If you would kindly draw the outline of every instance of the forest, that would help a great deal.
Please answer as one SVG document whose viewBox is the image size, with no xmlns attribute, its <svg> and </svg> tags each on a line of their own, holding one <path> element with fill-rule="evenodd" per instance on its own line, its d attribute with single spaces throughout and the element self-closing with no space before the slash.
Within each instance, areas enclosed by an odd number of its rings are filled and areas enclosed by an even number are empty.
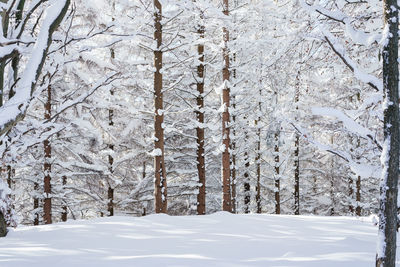
<svg viewBox="0 0 400 267">
<path fill-rule="evenodd" d="M 19 229 L 46 229 L 46 225 L 68 225 L 70 221 L 116 222 L 112 217 L 142 220 L 169 220 L 152 214 L 164 213 L 176 217 L 173 225 L 183 218 L 214 218 L 228 224 L 235 220 L 258 227 L 256 218 L 265 219 L 265 228 L 269 228 L 267 215 L 277 215 L 276 220 L 289 228 L 311 218 L 317 223 L 344 218 L 355 227 L 360 221 L 373 219 L 374 244 L 372 258 L 377 267 L 396 266 L 396 240 L 398 225 L 398 188 L 400 137 L 399 124 L 398 61 L 398 3 L 394 0 L 134 0 L 0 0 L 0 236 L 14 236 Z M 249 266 L 244 263 L 232 262 L 214 266 Z M 187 262 L 181 266 L 198 266 Z"/>
</svg>

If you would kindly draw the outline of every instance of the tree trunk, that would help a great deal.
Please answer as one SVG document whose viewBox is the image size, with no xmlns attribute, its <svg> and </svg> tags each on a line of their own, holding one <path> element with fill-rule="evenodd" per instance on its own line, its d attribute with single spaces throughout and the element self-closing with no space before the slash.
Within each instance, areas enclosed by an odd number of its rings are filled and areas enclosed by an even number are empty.
<svg viewBox="0 0 400 267">
<path fill-rule="evenodd" d="M 399 104 L 398 81 L 399 77 L 398 64 L 398 5 L 396 0 L 384 0 L 384 17 L 385 25 L 389 31 L 386 37 L 387 39 L 384 43 L 382 54 L 383 56 L 383 91 L 384 95 L 383 99 L 384 127 L 384 148 L 382 152 L 381 161 L 383 170 L 380 191 L 379 227 L 378 236 L 378 248 L 376 260 L 376 266 L 383 267 L 394 267 L 396 260 L 396 241 L 398 220 L 397 215 L 398 182 L 399 170 Z"/>
<path fill-rule="evenodd" d="M 232 213 L 236 213 L 237 211 L 237 201 L 236 184 L 237 180 L 236 175 L 236 141 L 235 136 L 236 138 L 236 131 L 234 127 L 232 130 L 233 138 L 233 140 L 230 140 L 230 154 L 231 160 L 230 164 L 231 174 L 231 205 Z M 234 111 L 236 107 L 236 99 L 234 95 L 230 97 L 232 97 L 232 107 Z M 233 113 L 232 118 L 233 125 L 235 125 L 236 119 L 236 115 L 234 114 Z M 236 78 L 236 71 L 234 68 L 233 73 L 233 78 Z"/>
<path fill-rule="evenodd" d="M 280 214 L 280 167 L 279 147 L 279 134 L 280 136 L 279 129 L 275 134 L 274 136 L 275 140 L 275 145 L 274 149 L 275 155 L 275 175 L 274 179 L 275 189 L 275 212 L 276 214 Z"/>
<path fill-rule="evenodd" d="M 112 154 L 109 154 L 108 157 L 109 168 L 110 176 L 108 180 L 107 204 L 108 216 L 114 216 L 114 190 L 111 177 L 113 176 L 114 169 L 113 162 L 114 164 L 114 159 Z M 110 108 L 108 111 L 109 115 L 108 118 L 109 130 L 111 131 L 114 127 L 114 110 Z M 110 137 L 109 144 L 108 146 L 110 150 L 111 153 L 114 151 L 114 146 L 113 141 L 111 135 Z M 115 51 L 113 47 L 111 47 L 110 50 L 110 56 L 112 62 L 115 58 Z M 114 98 L 114 88 L 110 89 L 110 98 L 112 102 Z M 112 11 L 114 14 L 115 10 L 115 1 L 113 1 L 112 6 Z M 114 17 L 112 17 L 112 21 L 116 21 Z"/>
<path fill-rule="evenodd" d="M 20 60 L 20 56 L 19 54 L 14 57 L 13 57 L 11 65 L 12 65 L 13 73 L 13 84 L 15 84 L 16 83 L 18 79 L 19 65 Z M 17 7 L 17 11 L 15 15 L 16 24 L 18 25 L 21 23 L 22 19 L 22 15 L 25 3 L 25 0 L 20 0 Z M 11 86 L 9 93 L 9 98 L 12 98 L 15 94 L 14 88 L 12 87 Z"/>
<path fill-rule="evenodd" d="M 250 163 L 248 155 L 248 152 L 246 151 L 244 156 L 245 160 L 245 164 L 244 183 L 244 213 L 250 213 L 250 203 L 251 197 L 250 186 L 250 182 L 249 171 Z"/>
<path fill-rule="evenodd" d="M 7 226 L 4 216 L 2 212 L 0 212 L 0 237 L 5 237 L 7 234 Z"/>
<path fill-rule="evenodd" d="M 112 185 L 110 177 L 108 181 L 107 208 L 108 212 L 108 216 L 113 216 L 114 214 L 114 189 Z M 114 159 L 112 155 L 108 155 L 109 171 L 111 176 L 113 175 L 114 169 L 113 165 Z M 114 110 L 113 109 L 109 109 L 109 124 L 110 128 L 115 125 L 114 124 L 113 118 L 114 114 Z M 110 151 L 114 151 L 114 146 L 111 142 L 111 137 L 109 146 Z M 114 91 L 110 89 L 110 93 L 111 97 L 114 95 Z M 112 48 L 111 51 L 112 59 L 114 56 L 114 51 Z"/>
<path fill-rule="evenodd" d="M 33 224 L 36 226 L 37 225 L 39 225 L 39 214 L 38 210 L 39 206 L 39 198 L 36 196 L 39 195 L 38 189 L 39 191 L 39 185 L 38 183 L 34 183 L 34 193 L 35 195 L 33 201 L 33 207 L 35 211 L 34 214 L 34 220 Z"/>
<path fill-rule="evenodd" d="M 67 210 L 67 206 L 65 202 L 64 203 L 62 207 L 61 220 L 61 221 L 65 222 L 67 221 L 67 217 L 68 213 Z M 66 176 L 62 176 L 62 180 L 63 190 L 65 193 L 65 187 L 67 183 L 67 178 Z"/>
<path fill-rule="evenodd" d="M 294 173 L 295 178 L 294 185 L 294 214 L 299 216 L 300 212 L 300 166 L 299 154 L 299 150 L 300 136 L 296 133 L 295 140 L 295 146 L 294 157 L 295 155 L 294 164 L 294 168 L 295 166 Z"/>
<path fill-rule="evenodd" d="M 44 140 L 44 175 L 45 173 L 44 180 L 44 190 L 45 196 L 44 201 L 43 214 L 44 224 L 52 224 L 52 209 L 51 186 L 51 170 L 52 166 L 51 161 L 51 145 L 49 139 Z M 47 88 L 47 100 L 45 104 L 45 112 L 44 119 L 47 120 L 51 118 L 51 105 L 52 97 L 50 84 Z"/>
<path fill-rule="evenodd" d="M 6 59 L 3 59 L 0 63 L 0 106 L 4 105 L 3 104 L 4 98 L 3 100 L 4 90 L 5 71 L 6 65 Z M 9 22 L 9 16 L 7 10 L 3 9 L 5 10 L 1 11 L 2 22 L 2 26 L 3 32 L 1 33 L 3 38 L 7 38 L 8 34 Z"/>
<path fill-rule="evenodd" d="M 164 158 L 164 135 L 163 122 L 164 118 L 163 101 L 163 80 L 161 71 L 162 67 L 162 61 L 163 53 L 161 49 L 162 41 L 162 26 L 161 22 L 162 18 L 162 5 L 158 0 L 154 0 L 154 5 L 155 11 L 154 15 L 155 23 L 155 27 L 154 38 L 157 44 L 157 48 L 154 52 L 154 64 L 156 70 L 154 74 L 154 87 L 155 109 L 155 122 L 154 126 L 155 134 L 155 155 L 154 159 L 155 165 L 154 169 L 155 177 L 155 213 L 167 213 L 167 185 Z"/>
<path fill-rule="evenodd" d="M 222 115 L 222 141 L 224 148 L 222 155 L 222 173 L 223 195 L 223 202 L 222 207 L 224 211 L 232 212 L 231 193 L 231 166 L 229 147 L 230 149 L 230 113 L 229 109 L 230 105 L 230 87 L 229 89 L 230 72 L 229 68 L 230 66 L 230 62 L 228 45 L 229 39 L 229 31 L 227 27 L 223 27 L 223 42 L 224 40 L 223 55 L 224 66 L 222 72 L 224 85 L 222 93 L 222 104 L 224 108 Z M 223 0 L 223 14 L 228 17 L 229 15 L 229 0 Z"/>
<path fill-rule="evenodd" d="M 107 204 L 108 216 L 114 216 L 114 189 L 111 184 L 110 178 L 108 182 Z M 113 173 L 113 165 L 114 159 L 112 155 L 109 155 L 108 158 L 109 163 L 109 167 L 110 175 L 114 174 Z M 113 126 L 112 114 L 113 116 L 112 110 L 108 110 L 110 111 L 109 116 L 110 114 L 110 118 L 109 125 L 112 126 Z M 109 143 L 109 148 L 112 152 L 114 149 L 114 145 L 110 144 Z"/>
<path fill-rule="evenodd" d="M 356 204 L 357 202 L 356 210 L 356 214 L 357 216 L 361 216 L 361 205 L 360 207 L 361 201 L 361 176 L 359 176 L 357 177 L 356 186 Z"/>
<path fill-rule="evenodd" d="M 353 177 L 349 177 L 348 180 L 349 191 L 348 195 L 349 199 L 351 202 L 349 206 L 349 211 L 352 215 L 354 213 L 354 209 L 353 204 L 352 205 L 354 191 L 353 186 L 354 186 L 353 183 Z"/>
<path fill-rule="evenodd" d="M 262 213 L 261 202 L 261 129 L 258 123 L 262 120 L 261 119 L 260 115 L 259 116 L 255 122 L 255 125 L 257 129 L 256 132 L 257 137 L 256 154 L 255 163 L 256 161 L 256 172 L 257 178 L 256 193 L 256 197 L 257 213 Z M 258 104 L 259 114 L 261 114 L 262 110 L 261 109 L 261 98 L 262 94 L 261 87 L 260 87 L 259 94 L 259 100 Z M 260 85 L 262 84 L 260 79 Z"/>
<path fill-rule="evenodd" d="M 196 129 L 197 139 L 197 167 L 199 187 L 199 192 L 197 196 L 197 215 L 204 215 L 206 212 L 206 183 L 205 170 L 204 129 L 204 45 L 201 43 L 197 46 L 198 52 L 199 65 L 197 67 L 197 104 L 196 115 L 198 126 Z M 204 38 L 204 32 L 205 30 L 204 25 L 198 25 L 197 33 L 202 41 Z M 201 13 L 199 18 L 203 19 L 203 14 Z"/>
<path fill-rule="evenodd" d="M 114 202 L 113 204 L 114 196 L 114 190 L 110 185 L 108 188 L 108 210 L 109 216 L 114 216 Z"/>
<path fill-rule="evenodd" d="M 300 137 L 298 133 L 296 133 L 295 137 L 295 141 L 294 146 L 295 144 L 294 157 L 294 214 L 299 216 L 300 212 L 300 160 L 299 155 Z M 298 112 L 299 108 L 300 88 L 300 71 L 298 71 L 296 78 L 296 89 L 294 103 L 295 101 L 295 121 L 297 121 Z"/>
</svg>

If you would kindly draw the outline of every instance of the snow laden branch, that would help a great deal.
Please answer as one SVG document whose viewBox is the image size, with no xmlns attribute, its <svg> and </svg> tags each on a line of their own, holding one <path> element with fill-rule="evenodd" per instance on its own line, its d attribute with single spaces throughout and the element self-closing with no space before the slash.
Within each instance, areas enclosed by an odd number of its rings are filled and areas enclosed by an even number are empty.
<svg viewBox="0 0 400 267">
<path fill-rule="evenodd" d="M 338 10 L 334 11 L 329 10 L 321 6 L 308 4 L 304 0 L 300 0 L 300 4 L 305 10 L 311 14 L 315 12 L 324 16 L 345 26 L 344 30 L 347 36 L 349 36 L 355 44 L 359 44 L 368 47 L 374 42 L 378 43 L 382 38 L 382 34 L 370 34 L 354 29 L 355 28 L 350 24 L 355 20 Z M 319 25 L 318 28 L 319 29 L 323 39 L 330 47 L 334 52 L 350 70 L 358 80 L 367 84 L 377 91 L 382 92 L 382 81 L 378 78 L 366 72 L 355 62 L 347 55 L 345 48 L 331 32 L 325 29 L 323 25 Z"/>
<path fill-rule="evenodd" d="M 351 156 L 344 152 L 335 150 L 331 146 L 319 143 L 319 142 L 313 139 L 311 135 L 307 133 L 308 132 L 304 129 L 300 128 L 300 126 L 293 124 L 295 123 L 290 122 L 289 124 L 299 133 L 301 137 L 307 141 L 309 143 L 313 145 L 320 150 L 328 152 L 337 156 L 349 163 L 352 162 Z"/>
<path fill-rule="evenodd" d="M 357 135 L 370 140 L 375 144 L 380 151 L 382 151 L 382 147 L 374 136 L 374 133 L 368 129 L 360 125 L 341 111 L 333 108 L 325 107 L 312 107 L 311 110 L 313 115 L 326 116 L 334 117 L 341 121 L 346 129 L 353 133 L 357 134 Z"/>
<path fill-rule="evenodd" d="M 345 31 L 346 35 L 350 37 L 354 43 L 362 45 L 367 47 L 376 42 L 377 44 L 381 39 L 383 35 L 376 33 L 368 33 L 355 29 L 351 24 L 355 19 L 338 10 L 333 11 L 316 4 L 313 5 L 309 4 L 302 0 L 300 0 L 300 3 L 303 8 L 310 13 L 315 12 L 327 18 L 340 23 L 345 26 Z"/>
<path fill-rule="evenodd" d="M 88 91 L 88 92 L 72 100 L 69 100 L 65 102 L 59 107 L 57 111 L 52 117 L 42 123 L 47 123 L 53 120 L 68 109 L 82 103 L 88 98 L 96 92 L 99 88 L 110 85 L 110 84 L 118 78 L 119 73 L 114 73 L 96 82 Z"/>
<path fill-rule="evenodd" d="M 19 83 L 17 86 L 15 95 L 0 108 L 0 135 L 3 135 L 13 128 L 16 124 L 24 118 L 28 107 L 31 101 L 32 96 L 35 89 L 48 53 L 49 48 L 52 42 L 52 38 L 53 34 L 63 19 L 68 9 L 71 0 L 53 0 L 45 12 L 45 16 L 37 39 L 34 46 L 30 57 L 28 61 Z"/>
<path fill-rule="evenodd" d="M 356 162 L 352 159 L 351 155 L 345 152 L 337 150 L 330 146 L 325 144 L 322 144 L 314 139 L 313 139 L 311 135 L 307 133 L 307 131 L 299 126 L 294 124 L 293 122 L 288 122 L 299 134 L 303 139 L 321 151 L 325 151 L 337 156 L 347 162 L 351 170 L 356 174 L 362 177 L 366 178 L 370 177 L 374 177 L 378 178 L 381 171 L 380 166 L 371 165 L 365 164 L 361 164 Z"/>
<path fill-rule="evenodd" d="M 346 50 L 332 34 L 325 30 L 321 30 L 325 40 L 331 48 L 339 57 L 343 62 L 354 74 L 357 79 L 367 84 L 373 88 L 377 91 L 382 91 L 382 81 L 373 75 L 369 74 L 364 71 L 346 54 Z"/>
</svg>

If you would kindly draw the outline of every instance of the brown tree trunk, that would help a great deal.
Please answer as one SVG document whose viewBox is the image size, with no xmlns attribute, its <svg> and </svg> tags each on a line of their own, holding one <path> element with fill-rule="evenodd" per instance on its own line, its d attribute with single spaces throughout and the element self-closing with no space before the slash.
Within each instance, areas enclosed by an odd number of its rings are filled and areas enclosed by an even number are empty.
<svg viewBox="0 0 400 267">
<path fill-rule="evenodd" d="M 109 216 L 114 216 L 114 202 L 113 204 L 114 196 L 114 190 L 110 185 L 108 188 L 108 210 Z"/>
<path fill-rule="evenodd" d="M 197 215 L 204 215 L 206 212 L 206 183 L 205 170 L 204 129 L 204 46 L 202 43 L 197 46 L 198 52 L 198 58 L 200 63 L 197 67 L 197 104 L 196 115 L 198 126 L 196 129 L 197 139 L 197 165 L 199 188 L 199 192 L 197 196 Z M 203 25 L 199 25 L 197 33 L 199 34 L 200 39 L 204 39 L 204 33 L 205 29 Z M 201 19 L 203 19 L 203 15 L 201 13 Z"/>
<path fill-rule="evenodd" d="M 154 158 L 155 165 L 154 169 L 155 177 L 155 213 L 167 213 L 167 188 L 166 173 L 164 159 L 164 135 L 163 122 L 164 118 L 163 101 L 163 80 L 161 71 L 163 63 L 162 62 L 163 53 L 161 49 L 162 41 L 162 26 L 161 22 L 162 18 L 162 5 L 158 0 L 154 0 L 154 4 L 155 12 L 154 16 L 155 22 L 155 27 L 154 38 L 157 44 L 157 48 L 154 52 L 154 64 L 156 70 L 154 74 L 155 121 L 154 125 L 155 135 L 155 152 L 156 154 Z"/>
<path fill-rule="evenodd" d="M 357 177 L 356 186 L 356 204 L 357 202 L 356 210 L 356 214 L 357 216 L 361 216 L 361 205 L 360 207 L 361 199 L 361 176 L 359 176 Z"/>
<path fill-rule="evenodd" d="M 229 110 L 230 104 L 230 89 L 228 85 L 230 78 L 230 62 L 228 45 L 229 39 L 229 30 L 225 27 L 223 27 L 223 42 L 224 40 L 223 56 L 224 66 L 222 71 L 224 87 L 222 93 L 222 102 L 224 109 L 222 115 L 222 142 L 224 146 L 224 150 L 222 154 L 222 173 L 223 195 L 223 200 L 222 207 L 223 211 L 227 211 L 232 212 L 231 193 L 231 166 L 229 147 L 230 149 L 230 114 Z M 229 16 L 229 0 L 223 0 L 223 13 L 225 16 Z"/>
<path fill-rule="evenodd" d="M 67 206 L 65 202 L 62 207 L 61 220 L 61 221 L 65 222 L 67 221 L 67 217 L 68 213 L 67 210 Z M 67 183 L 67 178 L 66 176 L 62 176 L 62 182 L 64 193 L 65 191 L 65 187 Z"/>
<path fill-rule="evenodd" d="M 349 187 L 349 191 L 348 195 L 351 202 L 353 201 L 353 196 L 354 192 L 353 185 L 353 178 L 351 177 L 348 178 Z M 352 203 L 350 203 L 349 207 L 349 211 L 352 215 L 354 212 L 354 208 Z"/>
<path fill-rule="evenodd" d="M 49 139 L 44 140 L 44 175 L 45 173 L 44 180 L 44 190 L 45 196 L 44 201 L 43 214 L 44 224 L 52 224 L 52 209 L 51 186 L 51 145 Z M 51 118 L 51 102 L 52 98 L 51 91 L 51 86 L 49 85 L 47 89 L 47 100 L 45 104 L 45 113 L 44 117 L 46 120 Z"/>
<path fill-rule="evenodd" d="M 40 194 L 39 193 L 39 185 L 38 183 L 34 183 L 34 193 L 35 195 L 33 201 L 33 207 L 35 211 L 34 216 L 34 220 L 33 224 L 36 226 L 37 225 L 39 225 L 39 213 L 37 209 L 39 208 L 39 199 L 36 195 Z"/>
<path fill-rule="evenodd" d="M 275 145 L 274 149 L 275 153 L 275 197 L 275 212 L 276 214 L 280 214 L 280 168 L 279 146 L 279 134 L 280 136 L 279 129 L 275 134 Z"/>
</svg>

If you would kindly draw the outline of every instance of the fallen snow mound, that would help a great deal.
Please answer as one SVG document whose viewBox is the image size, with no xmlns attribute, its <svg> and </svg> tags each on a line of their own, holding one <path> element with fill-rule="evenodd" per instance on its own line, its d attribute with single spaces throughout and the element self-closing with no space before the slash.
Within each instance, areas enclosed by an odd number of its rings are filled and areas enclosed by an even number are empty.
<svg viewBox="0 0 400 267">
<path fill-rule="evenodd" d="M 103 218 L 87 221 L 75 221 L 35 227 L 22 226 L 10 231 L 7 237 L 0 240 L 0 267 L 47 266 L 51 267 L 102 266 L 217 266 L 316 266 L 321 267 L 336 266 L 374 266 L 377 228 L 369 219 L 361 219 L 346 217 L 290 216 L 262 215 L 234 215 L 223 212 L 210 215 L 198 216 L 175 217 L 164 215 L 152 215 L 138 218 L 132 217 L 117 217 Z"/>
</svg>

